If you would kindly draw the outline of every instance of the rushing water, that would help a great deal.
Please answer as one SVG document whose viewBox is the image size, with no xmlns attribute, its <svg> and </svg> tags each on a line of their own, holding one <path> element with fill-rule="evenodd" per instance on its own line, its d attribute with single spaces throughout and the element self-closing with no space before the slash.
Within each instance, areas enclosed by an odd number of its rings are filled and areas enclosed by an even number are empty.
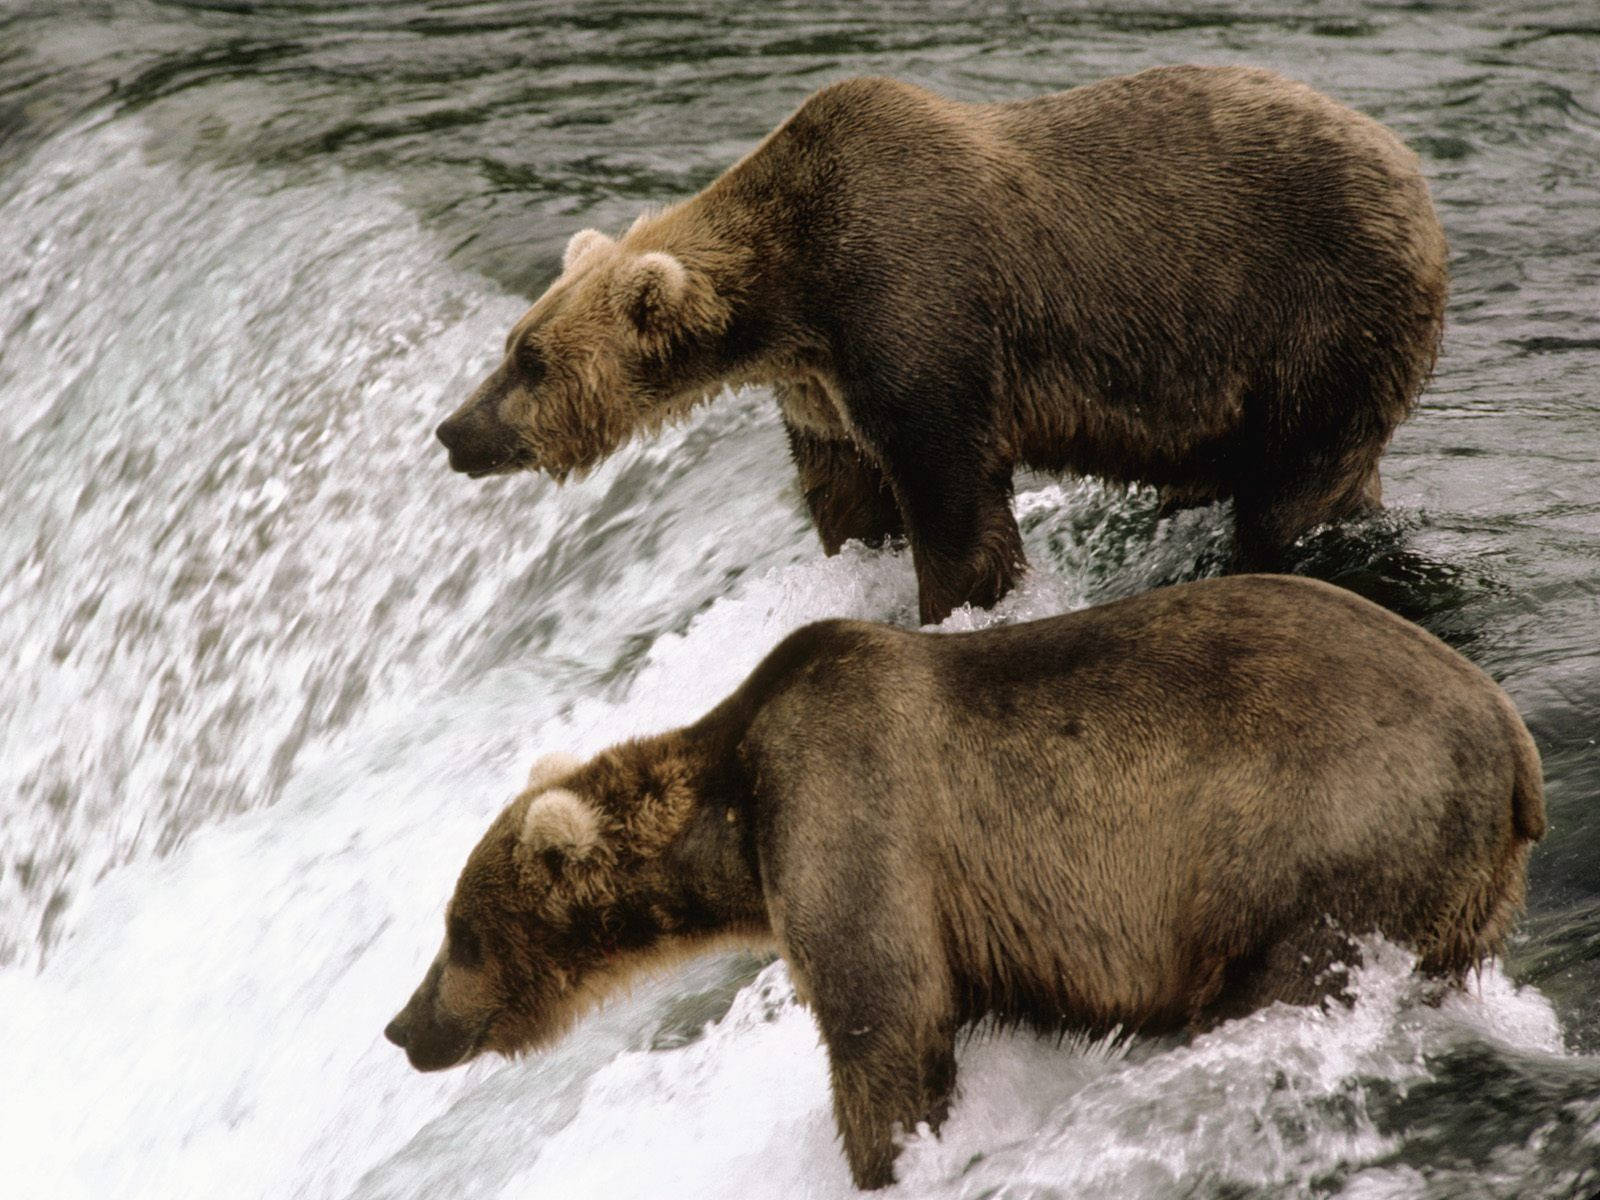
<svg viewBox="0 0 1600 1200">
<path fill-rule="evenodd" d="M 1453 248 L 1454 291 L 1439 374 L 1386 460 L 1388 515 L 1308 540 L 1303 565 L 1417 617 L 1487 668 L 1518 701 L 1545 754 L 1552 831 L 1532 859 L 1529 914 L 1505 962 L 1437 1009 L 1417 1003 L 1400 952 L 1374 946 L 1353 1009 L 1265 1011 L 1189 1043 L 1058 1044 L 980 1031 L 961 1054 L 962 1093 L 942 1139 L 911 1138 L 899 1192 L 942 1197 L 1586 1197 L 1600 1190 L 1600 18 L 1592 2 L 1148 5 L 724 4 L 702 13 L 662 5 L 7 2 L 0 12 L 0 1009 L 0 1191 L 9 1197 L 846 1196 L 816 1031 L 778 964 L 715 956 L 640 987 L 544 1056 L 423 1078 L 378 1036 L 437 943 L 441 907 L 465 852 L 538 751 L 593 748 L 692 719 L 734 685 L 785 630 L 826 614 L 914 621 L 910 562 L 887 552 L 821 559 L 795 494 L 770 396 L 733 395 L 563 490 L 529 476 L 476 484 L 449 473 L 429 430 L 477 378 L 577 227 L 615 227 L 710 180 L 818 84 L 855 72 L 892 73 L 967 99 L 1016 98 L 1169 61 L 1248 62 L 1280 68 L 1378 116 L 1420 150 Z M 1017 499 L 1034 573 L 994 615 L 956 614 L 950 626 L 1034 616 L 1213 570 L 1227 547 L 1227 514 L 1209 510 L 1157 525 L 1153 496 L 1030 478 Z"/>
</svg>

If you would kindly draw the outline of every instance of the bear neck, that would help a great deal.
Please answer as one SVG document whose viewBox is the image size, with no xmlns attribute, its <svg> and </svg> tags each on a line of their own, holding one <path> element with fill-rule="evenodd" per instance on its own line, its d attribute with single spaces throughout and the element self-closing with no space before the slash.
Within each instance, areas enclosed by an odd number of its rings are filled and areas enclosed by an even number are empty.
<svg viewBox="0 0 1600 1200">
<path fill-rule="evenodd" d="M 631 249 L 669 252 L 692 270 L 706 276 L 728 306 L 729 318 L 707 363 L 714 363 L 714 376 L 693 381 L 689 389 L 697 399 L 709 398 L 725 387 L 768 386 L 789 380 L 808 378 L 816 371 L 814 337 L 788 316 L 799 309 L 788 294 L 795 276 L 789 265 L 790 249 L 778 234 L 769 205 L 752 192 L 748 169 L 742 163 L 703 192 L 637 224 L 624 238 Z"/>
<path fill-rule="evenodd" d="M 684 729 L 617 747 L 603 756 L 601 800 L 636 866 L 628 872 L 637 882 L 632 895 L 618 898 L 632 909 L 656 913 L 662 938 L 687 943 L 740 939 L 765 942 L 769 929 L 748 817 L 748 791 L 740 776 L 736 756 L 725 755 Z"/>
</svg>

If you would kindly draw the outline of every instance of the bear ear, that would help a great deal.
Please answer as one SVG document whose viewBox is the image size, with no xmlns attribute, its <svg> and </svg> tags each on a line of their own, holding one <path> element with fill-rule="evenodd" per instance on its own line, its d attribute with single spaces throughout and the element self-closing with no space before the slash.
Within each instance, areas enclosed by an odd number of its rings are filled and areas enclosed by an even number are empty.
<svg viewBox="0 0 1600 1200">
<path fill-rule="evenodd" d="M 690 289 L 689 274 L 677 257 L 663 252 L 649 252 L 639 256 L 619 270 L 617 284 L 621 310 L 641 334 L 666 332 L 686 323 L 686 302 Z"/>
<path fill-rule="evenodd" d="M 526 866 L 540 860 L 584 859 L 601 844 L 600 818 L 593 806 L 576 794 L 565 789 L 553 788 L 536 797 L 529 803 L 519 833 L 515 857 Z"/>
<path fill-rule="evenodd" d="M 546 789 L 574 772 L 583 765 L 582 760 L 572 755 L 561 752 L 554 752 L 543 755 L 534 762 L 530 770 L 524 790 L 538 792 Z"/>
<path fill-rule="evenodd" d="M 570 238 L 563 255 L 563 271 L 570 270 L 575 263 L 586 254 L 595 249 L 614 245 L 613 239 L 598 230 L 587 228 L 578 231 Z"/>
</svg>

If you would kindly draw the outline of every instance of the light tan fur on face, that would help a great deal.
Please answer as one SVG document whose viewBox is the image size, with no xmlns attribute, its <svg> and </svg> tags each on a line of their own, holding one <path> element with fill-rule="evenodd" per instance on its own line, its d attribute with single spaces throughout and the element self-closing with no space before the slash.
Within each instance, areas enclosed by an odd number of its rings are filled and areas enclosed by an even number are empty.
<svg viewBox="0 0 1600 1200">
<path fill-rule="evenodd" d="M 441 949 L 439 960 L 442 967 L 435 1001 L 438 1011 L 448 1014 L 455 1021 L 468 1026 L 484 1023 L 493 1013 L 496 1008 L 483 970 L 463 967 L 449 961 L 446 947 Z"/>
<path fill-rule="evenodd" d="M 636 985 L 669 972 L 684 963 L 710 954 L 740 952 L 767 955 L 778 949 L 770 934 L 741 932 L 698 938 L 666 938 L 648 950 L 632 952 L 576 979 L 563 971 L 561 989 L 548 1008 L 540 1012 L 534 1022 L 510 1013 L 495 1023 L 482 1048 L 509 1056 L 536 1052 L 554 1045 L 578 1022 L 616 1000 L 628 998 Z"/>
<path fill-rule="evenodd" d="M 635 435 L 651 433 L 670 421 L 680 419 L 722 384 L 722 379 L 679 378 L 660 366 L 682 345 L 717 336 L 731 318 L 731 303 L 709 273 L 678 255 L 652 246 L 658 239 L 655 229 L 644 225 L 617 242 L 596 231 L 581 231 L 568 246 L 564 273 L 518 323 L 509 340 L 507 364 L 514 364 L 521 346 L 534 347 L 546 370 L 537 382 L 527 386 L 513 365 L 503 369 L 494 404 L 497 418 L 522 447 L 514 461 L 535 463 L 559 479 L 587 469 Z"/>
</svg>

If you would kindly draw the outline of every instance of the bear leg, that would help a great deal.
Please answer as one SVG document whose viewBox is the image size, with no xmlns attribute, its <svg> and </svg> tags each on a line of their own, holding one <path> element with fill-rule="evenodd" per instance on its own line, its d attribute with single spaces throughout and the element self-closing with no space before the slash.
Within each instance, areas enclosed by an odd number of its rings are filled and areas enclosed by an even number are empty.
<svg viewBox="0 0 1600 1200">
<path fill-rule="evenodd" d="M 922 1122 L 937 1133 L 948 1113 L 955 1082 L 954 1022 L 940 1022 L 940 1028 L 919 1030 L 905 1016 L 875 1021 L 869 1012 L 844 1012 L 830 1017 L 823 1011 L 818 1013 L 829 1055 L 835 1116 L 855 1185 L 867 1191 L 894 1183 L 893 1165 L 899 1153 L 897 1138 L 914 1132 Z"/>
<path fill-rule="evenodd" d="M 891 462 L 889 474 L 904 513 L 919 586 L 920 622 L 933 625 L 945 619 L 954 608 L 966 603 L 989 609 L 1010 591 L 1025 564 L 1020 533 L 1010 506 L 1012 484 L 1010 463 L 983 464 L 944 446 L 913 454 L 898 453 Z"/>
<path fill-rule="evenodd" d="M 1307 523 L 1277 509 L 1268 502 L 1252 502 L 1236 496 L 1235 521 L 1235 547 L 1229 570 L 1234 573 L 1271 572 L 1286 571 L 1292 565 L 1288 548 L 1304 532 L 1310 529 L 1315 522 Z"/>
<path fill-rule="evenodd" d="M 881 469 L 851 441 L 826 439 L 799 429 L 785 421 L 790 448 L 798 473 L 799 486 L 827 555 L 835 555 L 846 541 L 858 540 L 869 546 L 878 546 L 904 534 L 904 524 L 895 497 Z"/>
<path fill-rule="evenodd" d="M 1351 999 L 1347 990 L 1350 968 L 1360 963 L 1359 948 L 1347 933 L 1308 905 L 1303 913 L 1272 932 L 1254 952 L 1243 954 L 1225 966 L 1214 998 L 1190 1019 L 1189 1031 L 1198 1035 L 1228 1020 L 1240 1018 L 1272 1004 L 1313 1005 L 1329 999 Z"/>
<path fill-rule="evenodd" d="M 1291 562 L 1290 547 L 1301 536 L 1318 525 L 1366 516 L 1381 510 L 1381 487 L 1376 454 L 1351 466 L 1346 459 L 1336 471 L 1307 467 L 1302 475 L 1278 486 L 1240 488 L 1235 495 L 1236 539 L 1233 570 L 1239 572 L 1284 570 Z"/>
<path fill-rule="evenodd" d="M 937 1132 L 948 1112 L 956 1078 L 955 1045 L 958 1017 L 951 972 L 939 953 L 941 934 L 931 915 L 928 889 L 902 882 L 890 895 L 865 895 L 857 876 L 816 870 L 786 888 L 788 920 L 779 938 L 799 987 L 803 984 L 828 1054 L 835 1118 L 854 1181 L 863 1190 L 891 1185 L 900 1136 L 913 1133 L 922 1122 Z M 866 868 L 856 863 L 873 879 L 888 877 L 883 861 Z M 841 912 L 839 896 L 856 893 L 856 902 Z M 840 844 L 831 840 L 807 846 L 820 851 Z"/>
</svg>

